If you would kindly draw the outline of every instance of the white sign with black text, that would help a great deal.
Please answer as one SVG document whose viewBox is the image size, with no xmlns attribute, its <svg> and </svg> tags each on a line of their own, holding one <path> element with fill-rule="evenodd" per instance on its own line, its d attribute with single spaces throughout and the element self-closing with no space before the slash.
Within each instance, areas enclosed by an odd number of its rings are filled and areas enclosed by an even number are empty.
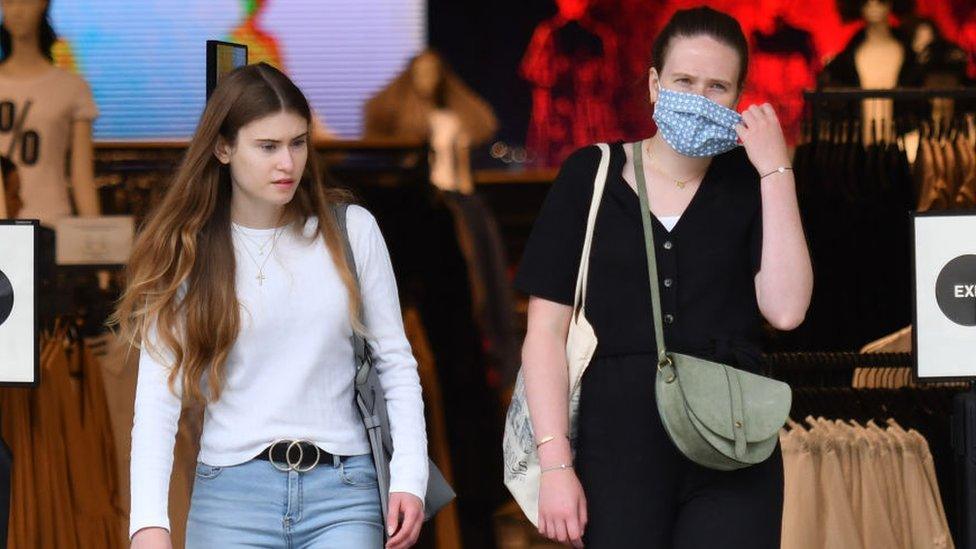
<svg viewBox="0 0 976 549">
<path fill-rule="evenodd" d="M 914 290 L 915 308 L 914 329 L 916 370 L 919 380 L 976 377 L 976 213 L 938 213 L 914 215 Z"/>
<path fill-rule="evenodd" d="M 36 274 L 35 235 L 37 228 L 37 221 L 0 220 L 0 384 L 9 385 L 33 384 L 37 382 L 39 363 L 38 339 L 35 322 Z"/>
</svg>

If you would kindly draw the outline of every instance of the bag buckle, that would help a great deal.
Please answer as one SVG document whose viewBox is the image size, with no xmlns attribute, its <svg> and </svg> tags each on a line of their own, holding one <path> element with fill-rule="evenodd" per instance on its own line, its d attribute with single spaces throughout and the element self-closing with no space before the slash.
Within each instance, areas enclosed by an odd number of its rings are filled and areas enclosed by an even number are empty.
<svg viewBox="0 0 976 549">
<path fill-rule="evenodd" d="M 657 367 L 658 372 L 663 372 L 665 368 L 672 368 L 668 378 L 665 379 L 665 383 L 669 384 L 673 383 L 676 379 L 676 374 L 674 370 L 674 365 L 673 361 L 671 357 L 667 355 L 663 355 L 659 360 Z"/>
</svg>

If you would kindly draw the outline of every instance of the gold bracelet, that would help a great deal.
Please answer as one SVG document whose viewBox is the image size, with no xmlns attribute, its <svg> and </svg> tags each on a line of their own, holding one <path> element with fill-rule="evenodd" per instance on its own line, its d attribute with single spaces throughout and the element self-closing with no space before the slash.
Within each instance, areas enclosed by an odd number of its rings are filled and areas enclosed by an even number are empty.
<svg viewBox="0 0 976 549">
<path fill-rule="evenodd" d="M 762 175 L 760 179 L 764 179 L 769 176 L 778 173 L 784 173 L 787 171 L 791 171 L 794 169 L 789 166 L 780 166 L 774 170 L 763 175 Z"/>
<path fill-rule="evenodd" d="M 573 469 L 573 464 L 560 464 L 558 465 L 547 468 L 541 469 L 541 475 L 548 472 L 560 470 Z"/>
<path fill-rule="evenodd" d="M 546 437 L 545 437 L 539 441 L 536 445 L 537 450 L 543 445 L 556 439 L 560 437 L 555 435 L 551 435 Z M 566 438 L 569 439 L 568 435 Z"/>
</svg>

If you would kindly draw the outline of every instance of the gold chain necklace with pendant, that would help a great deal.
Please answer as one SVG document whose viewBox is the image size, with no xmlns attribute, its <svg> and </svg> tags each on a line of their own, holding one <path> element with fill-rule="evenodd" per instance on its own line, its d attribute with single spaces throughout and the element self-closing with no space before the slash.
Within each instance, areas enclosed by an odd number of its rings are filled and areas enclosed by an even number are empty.
<svg viewBox="0 0 976 549">
<path fill-rule="evenodd" d="M 663 170 L 659 165 L 654 157 L 650 153 L 646 144 L 642 149 L 646 154 L 651 164 L 657 172 L 673 182 L 678 189 L 684 189 L 686 185 L 690 182 L 703 177 L 707 170 L 708 169 L 692 177 L 682 180 L 675 178 Z"/>
</svg>

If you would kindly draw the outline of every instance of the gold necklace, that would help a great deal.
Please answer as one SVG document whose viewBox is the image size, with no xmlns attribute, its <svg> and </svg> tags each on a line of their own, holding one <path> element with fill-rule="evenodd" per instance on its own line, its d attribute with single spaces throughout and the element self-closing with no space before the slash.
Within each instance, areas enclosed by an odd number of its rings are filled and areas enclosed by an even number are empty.
<svg viewBox="0 0 976 549">
<path fill-rule="evenodd" d="M 270 239 L 271 247 L 268 254 L 260 264 L 248 248 L 246 244 L 242 246 L 247 256 L 250 258 L 257 268 L 257 274 L 255 278 L 258 282 L 259 286 L 263 286 L 263 281 L 267 278 L 264 274 L 264 268 L 271 256 L 272 256 L 282 228 L 278 227 Z M 237 231 L 243 236 L 244 236 L 243 231 Z"/>
<path fill-rule="evenodd" d="M 683 190 L 688 183 L 704 176 L 708 169 L 700 173 L 685 180 L 681 180 L 672 176 L 664 171 L 659 165 L 653 156 L 651 155 L 647 145 L 641 148 L 647 155 L 649 162 L 660 175 L 662 175 L 673 182 L 678 188 Z"/>
<path fill-rule="evenodd" d="M 232 225 L 233 228 L 237 233 L 251 242 L 257 247 L 259 256 L 263 256 L 265 252 L 264 248 L 271 242 L 274 237 L 274 234 L 265 239 L 264 243 L 259 243 L 248 235 L 241 229 L 236 225 Z"/>
</svg>

